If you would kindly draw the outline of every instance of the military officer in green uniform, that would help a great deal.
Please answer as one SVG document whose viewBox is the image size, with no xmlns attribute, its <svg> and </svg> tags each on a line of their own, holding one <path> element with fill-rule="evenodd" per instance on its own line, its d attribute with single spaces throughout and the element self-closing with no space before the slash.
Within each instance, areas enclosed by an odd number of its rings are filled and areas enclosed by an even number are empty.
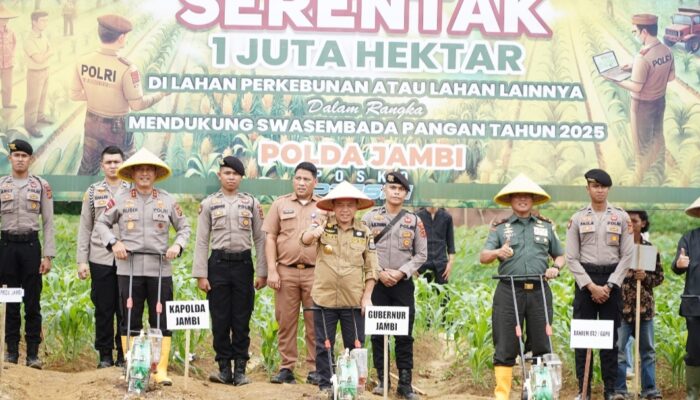
<svg viewBox="0 0 700 400">
<path fill-rule="evenodd" d="M 543 275 L 549 279 L 557 277 L 564 262 L 564 250 L 555 232 L 552 221 L 534 213 L 531 207 L 548 202 L 551 198 L 541 187 L 527 177 L 521 174 L 502 189 L 493 199 L 498 204 L 511 207 L 514 213 L 509 217 L 493 223 L 486 244 L 480 254 L 480 263 L 489 264 L 498 259 L 499 263 L 498 275 Z M 512 376 L 512 369 L 519 351 L 518 339 L 515 334 L 515 312 L 512 296 L 511 281 L 507 279 L 498 283 L 493 300 L 492 325 L 492 334 L 495 350 L 493 361 L 496 379 L 495 398 L 499 400 L 505 400 L 509 398 Z M 515 279 L 515 287 L 520 323 L 527 325 L 526 346 L 536 356 L 551 352 L 546 334 L 546 323 L 539 279 Z M 552 320 L 551 291 L 544 280 L 549 319 Z M 555 261 L 549 266 L 550 259 Z"/>
</svg>

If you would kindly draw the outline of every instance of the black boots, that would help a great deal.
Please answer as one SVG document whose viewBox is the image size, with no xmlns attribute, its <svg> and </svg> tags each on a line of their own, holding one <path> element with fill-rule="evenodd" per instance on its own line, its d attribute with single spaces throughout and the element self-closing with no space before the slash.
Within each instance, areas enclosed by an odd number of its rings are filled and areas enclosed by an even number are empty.
<svg viewBox="0 0 700 400">
<path fill-rule="evenodd" d="M 233 382 L 234 386 L 238 386 L 248 384 L 252 382 L 247 378 L 245 374 L 247 362 L 247 360 L 242 359 L 238 359 L 234 361 L 234 365 Z"/>
<path fill-rule="evenodd" d="M 14 344 L 6 343 L 6 352 L 4 356 L 5 358 L 5 362 L 13 363 L 14 364 L 18 364 L 19 355 L 18 344 L 19 343 L 12 343 Z"/>
<path fill-rule="evenodd" d="M 219 369 L 219 373 L 213 373 L 209 376 L 209 380 L 216 383 L 229 384 L 233 383 L 233 380 L 230 360 L 222 360 L 218 361 Z"/>
<path fill-rule="evenodd" d="M 384 378 L 383 370 L 377 368 L 378 384 L 372 391 L 373 394 L 382 396 L 384 392 L 384 387 L 383 376 Z M 390 389 L 391 385 L 391 378 L 392 377 L 388 376 L 388 389 Z"/>
<path fill-rule="evenodd" d="M 397 388 L 397 395 L 401 398 L 412 400 L 418 400 L 421 398 L 413 392 L 412 385 L 412 371 L 409 369 L 399 369 L 399 380 Z"/>
<path fill-rule="evenodd" d="M 114 365 L 112 357 L 112 353 L 111 349 L 109 350 L 99 350 L 99 362 L 97 368 L 99 369 L 106 368 L 110 367 Z"/>
<path fill-rule="evenodd" d="M 36 369 L 42 369 L 43 365 L 42 361 L 39 359 L 38 355 L 39 347 L 39 343 L 27 343 L 27 347 L 26 366 Z"/>
</svg>

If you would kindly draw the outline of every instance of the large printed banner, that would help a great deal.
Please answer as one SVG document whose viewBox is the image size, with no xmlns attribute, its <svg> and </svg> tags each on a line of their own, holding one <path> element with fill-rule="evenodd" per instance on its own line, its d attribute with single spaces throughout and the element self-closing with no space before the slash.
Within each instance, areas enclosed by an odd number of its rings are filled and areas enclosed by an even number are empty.
<svg viewBox="0 0 700 400">
<path fill-rule="evenodd" d="M 166 186 L 171 192 L 203 196 L 217 187 L 214 178 L 221 156 L 233 154 L 244 161 L 248 178 L 244 188 L 262 195 L 286 193 L 295 164 L 309 160 L 320 168 L 321 194 L 342 179 L 359 185 L 372 197 L 377 198 L 387 170 L 401 169 L 416 187 L 412 200 L 416 205 L 444 199 L 462 205 L 492 197 L 493 189 L 522 172 L 555 193 L 554 200 L 575 200 L 581 197 L 584 171 L 598 167 L 608 170 L 627 201 L 681 203 L 695 199 L 700 185 L 700 5 L 646 0 L 295 0 L 24 0 L 2 2 L 0 42 L 3 93 L 2 146 L 18 137 L 31 141 L 36 157 L 31 172 L 48 177 L 61 199 L 75 199 L 99 171 L 99 154 L 105 145 L 118 144 L 128 151 L 145 147 L 162 156 L 175 172 Z M 635 14 L 650 14 L 658 18 L 658 24 L 631 24 Z M 134 28 L 122 37 L 120 18 L 97 18 L 109 14 L 126 18 Z M 9 173 L 9 164 L 3 156 L 0 173 Z"/>
</svg>

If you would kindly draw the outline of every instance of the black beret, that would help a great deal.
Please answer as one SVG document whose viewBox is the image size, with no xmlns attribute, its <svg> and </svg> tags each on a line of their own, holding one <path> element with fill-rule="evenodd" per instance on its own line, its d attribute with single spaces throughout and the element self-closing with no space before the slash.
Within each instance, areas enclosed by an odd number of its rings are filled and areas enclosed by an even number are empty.
<svg viewBox="0 0 700 400">
<path fill-rule="evenodd" d="M 612 186 L 612 180 L 609 174 L 605 171 L 601 169 L 592 169 L 584 174 L 587 182 L 594 182 L 606 187 Z"/>
<path fill-rule="evenodd" d="M 220 167 L 228 167 L 232 169 L 241 176 L 245 176 L 245 169 L 243 163 L 237 158 L 232 156 L 228 156 L 223 158 L 220 162 Z"/>
<path fill-rule="evenodd" d="M 10 142 L 8 146 L 10 151 L 10 154 L 16 151 L 21 151 L 27 153 L 28 155 L 32 155 L 33 153 L 33 149 L 31 145 L 27 142 L 23 140 L 17 139 L 11 142 Z"/>
<path fill-rule="evenodd" d="M 398 171 L 392 171 L 394 172 L 387 173 L 386 176 L 386 182 L 388 183 L 392 183 L 399 184 L 404 187 L 406 191 L 410 191 L 410 187 L 408 179 L 402 174 Z"/>
</svg>

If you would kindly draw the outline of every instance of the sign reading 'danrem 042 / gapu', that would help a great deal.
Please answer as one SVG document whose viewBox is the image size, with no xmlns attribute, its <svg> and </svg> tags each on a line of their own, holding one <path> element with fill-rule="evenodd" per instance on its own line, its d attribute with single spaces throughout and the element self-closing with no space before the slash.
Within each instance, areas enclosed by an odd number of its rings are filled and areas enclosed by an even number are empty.
<svg viewBox="0 0 700 400">
<path fill-rule="evenodd" d="M 700 127 L 700 86 L 692 54 L 700 42 L 683 34 L 699 11 L 670 1 L 642 5 L 632 0 L 594 3 L 559 0 L 349 0 L 180 0 L 123 0 L 81 4 L 78 13 L 64 13 L 62 2 L 42 2 L 49 16 L 43 35 L 52 51 L 46 55 L 47 84 L 33 77 L 36 65 L 25 56 L 30 37 L 30 2 L 11 2 L 7 31 L 17 38 L 17 46 L 0 49 L 14 80 L 4 88 L 2 126 L 6 141 L 20 137 L 32 143 L 35 158 L 30 172 L 48 178 L 59 200 L 78 200 L 89 183 L 98 180 L 100 151 L 108 144 L 118 145 L 128 153 L 142 146 L 163 157 L 173 171 L 173 177 L 162 183 L 170 192 L 204 196 L 217 189 L 215 177 L 221 157 L 234 154 L 245 163 L 247 189 L 269 203 L 275 195 L 288 191 L 296 164 L 309 160 L 319 167 L 319 183 L 330 185 L 346 180 L 374 194 L 387 170 L 400 169 L 418 190 L 409 202 L 419 206 L 435 199 L 453 200 L 457 205 L 493 198 L 492 185 L 502 185 L 522 172 L 554 194 L 554 201 L 578 201 L 586 170 L 601 167 L 612 175 L 616 189 L 610 195 L 647 203 L 686 203 L 697 197 L 700 175 L 687 172 L 698 171 Z M 134 26 L 117 55 L 100 40 L 95 17 L 106 14 L 124 17 Z M 635 40 L 631 15 L 650 12 L 658 17 L 657 36 L 648 40 L 654 51 L 647 54 Z M 603 76 L 593 60 L 601 54 L 615 55 L 607 64 L 632 65 L 631 78 L 621 83 Z M 0 157 L 0 174 L 8 174 L 10 167 L 6 157 Z M 640 100 L 653 101 L 652 110 L 639 110 Z M 627 84 L 643 82 L 642 89 Z"/>
</svg>

